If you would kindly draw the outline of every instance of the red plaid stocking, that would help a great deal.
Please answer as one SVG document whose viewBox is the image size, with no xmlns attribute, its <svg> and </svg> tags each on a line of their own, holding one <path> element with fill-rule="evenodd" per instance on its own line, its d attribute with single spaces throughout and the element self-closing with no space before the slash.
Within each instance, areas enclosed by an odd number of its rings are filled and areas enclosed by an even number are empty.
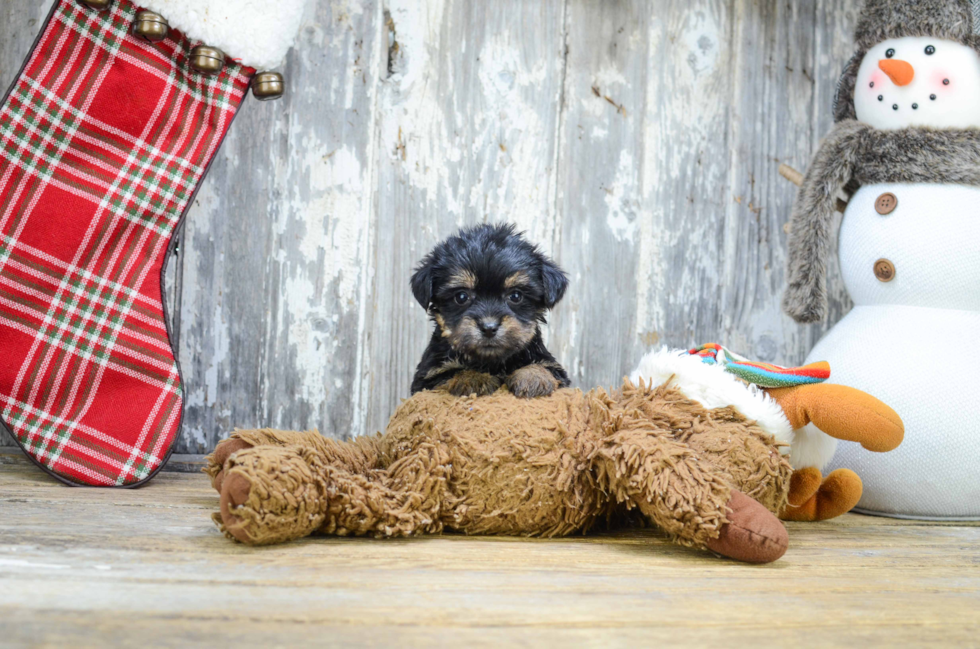
<svg viewBox="0 0 980 649">
<path fill-rule="evenodd" d="M 168 333 L 162 296 L 162 272 L 170 240 L 245 96 L 254 70 L 230 61 L 217 76 L 202 75 L 187 64 L 192 42 L 174 30 L 165 41 L 152 44 L 129 33 L 138 9 L 127 0 L 118 0 L 102 12 L 68 0 L 58 0 L 25 66 L 0 108 L 0 418 L 30 457 L 53 474 L 74 484 L 130 486 L 147 480 L 165 463 L 179 433 L 182 410 L 181 380 Z"/>
</svg>

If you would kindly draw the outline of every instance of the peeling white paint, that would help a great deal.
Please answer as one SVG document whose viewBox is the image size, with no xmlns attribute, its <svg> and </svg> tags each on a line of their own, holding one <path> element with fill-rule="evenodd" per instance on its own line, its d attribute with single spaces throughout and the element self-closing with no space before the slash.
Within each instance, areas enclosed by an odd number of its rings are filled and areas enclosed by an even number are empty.
<svg viewBox="0 0 980 649">
<path fill-rule="evenodd" d="M 637 225 L 637 212 L 638 206 L 634 194 L 637 190 L 636 185 L 638 171 L 634 163 L 632 153 L 625 148 L 620 151 L 619 162 L 613 182 L 608 186 L 603 188 L 606 194 L 605 201 L 607 207 L 606 222 L 615 239 L 619 241 L 633 241 Z"/>
<path fill-rule="evenodd" d="M 689 67 L 693 76 L 697 77 L 712 71 L 717 63 L 719 55 L 718 43 L 719 39 L 719 26 L 715 21 L 712 13 L 704 11 L 692 11 L 685 25 L 681 42 L 686 50 L 685 61 Z"/>
</svg>

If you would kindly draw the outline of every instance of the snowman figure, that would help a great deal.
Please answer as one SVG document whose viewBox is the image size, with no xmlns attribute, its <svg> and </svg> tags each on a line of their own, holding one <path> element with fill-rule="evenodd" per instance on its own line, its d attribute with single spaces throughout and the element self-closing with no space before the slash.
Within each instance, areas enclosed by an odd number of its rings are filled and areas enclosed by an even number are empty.
<svg viewBox="0 0 980 649">
<path fill-rule="evenodd" d="M 843 282 L 855 306 L 814 348 L 806 361 L 829 360 L 832 381 L 864 390 L 894 407 L 905 423 L 905 440 L 899 449 L 884 455 L 871 454 L 856 445 L 843 445 L 810 426 L 796 432 L 792 457 L 795 468 L 816 474 L 815 490 L 824 466 L 838 467 L 836 484 L 819 487 L 825 498 L 852 499 L 859 511 L 899 517 L 946 519 L 980 519 L 980 413 L 972 406 L 980 400 L 980 373 L 975 346 L 980 334 L 980 53 L 980 2 L 964 0 L 868 0 L 857 23 L 857 52 L 840 79 L 835 108 L 836 125 L 813 159 L 794 205 L 789 243 L 789 284 L 783 300 L 784 311 L 801 323 L 822 319 L 826 306 L 825 274 L 835 208 L 841 194 L 852 193 L 839 228 L 838 253 Z M 797 519 L 819 519 L 812 508 Z"/>
</svg>

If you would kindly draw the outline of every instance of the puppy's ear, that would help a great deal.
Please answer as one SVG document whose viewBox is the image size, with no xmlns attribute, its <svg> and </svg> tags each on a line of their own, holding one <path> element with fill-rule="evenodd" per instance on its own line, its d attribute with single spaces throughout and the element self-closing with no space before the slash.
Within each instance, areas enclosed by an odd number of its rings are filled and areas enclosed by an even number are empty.
<svg viewBox="0 0 980 649">
<path fill-rule="evenodd" d="M 544 302 L 546 307 L 550 309 L 562 299 L 568 285 L 568 278 L 564 271 L 559 268 L 551 259 L 544 258 L 541 264 L 541 269 L 542 281 L 544 288 Z"/>
<path fill-rule="evenodd" d="M 415 271 L 411 279 L 411 288 L 416 299 L 425 310 L 428 310 L 434 291 L 434 273 L 431 261 L 425 260 Z"/>
</svg>

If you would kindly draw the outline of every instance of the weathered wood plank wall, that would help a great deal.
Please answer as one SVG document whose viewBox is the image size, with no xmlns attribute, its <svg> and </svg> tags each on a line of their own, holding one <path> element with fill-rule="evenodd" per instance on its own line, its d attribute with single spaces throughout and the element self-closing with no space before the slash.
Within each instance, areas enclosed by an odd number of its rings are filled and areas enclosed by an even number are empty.
<svg viewBox="0 0 980 649">
<path fill-rule="evenodd" d="M 412 265 L 436 242 L 464 223 L 514 220 L 558 259 L 574 279 L 565 300 L 553 314 L 547 340 L 580 387 L 616 383 L 647 349 L 718 340 L 763 360 L 799 362 L 827 326 L 800 327 L 780 313 L 787 219 L 795 189 L 775 173 L 781 160 L 802 169 L 831 123 L 830 108 L 836 76 L 850 54 L 857 0 L 636 0 L 318 0 L 309 8 L 299 42 L 285 65 L 290 94 L 278 104 L 247 103 L 193 207 L 170 272 L 170 292 L 187 397 L 182 453 L 205 453 L 234 426 L 318 427 L 327 435 L 345 437 L 380 430 L 407 387 L 428 335 L 426 319 L 407 288 Z M 13 80 L 51 1 L 4 0 L 0 13 L 0 86 Z M 833 278 L 832 322 L 849 307 L 840 282 Z"/>
</svg>

